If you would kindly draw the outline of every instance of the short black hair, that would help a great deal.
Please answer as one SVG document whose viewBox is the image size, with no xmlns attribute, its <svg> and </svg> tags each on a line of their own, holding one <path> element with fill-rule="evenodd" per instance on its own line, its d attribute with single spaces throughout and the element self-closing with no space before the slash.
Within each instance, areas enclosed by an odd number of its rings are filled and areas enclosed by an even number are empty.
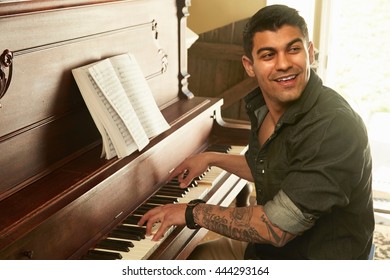
<svg viewBox="0 0 390 280">
<path fill-rule="evenodd" d="M 303 17 L 300 16 L 297 10 L 284 5 L 271 5 L 260 9 L 257 13 L 253 15 L 247 23 L 243 33 L 243 45 L 246 56 L 252 59 L 253 39 L 255 33 L 265 31 L 276 31 L 284 25 L 288 25 L 298 27 L 301 31 L 304 37 L 309 41 L 308 30 L 307 25 Z"/>
</svg>

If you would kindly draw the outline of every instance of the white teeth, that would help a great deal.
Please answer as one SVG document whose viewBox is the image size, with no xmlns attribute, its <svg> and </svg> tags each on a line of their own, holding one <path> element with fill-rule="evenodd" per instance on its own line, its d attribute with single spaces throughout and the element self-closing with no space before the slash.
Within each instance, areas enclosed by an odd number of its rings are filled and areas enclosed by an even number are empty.
<svg viewBox="0 0 390 280">
<path fill-rule="evenodd" d="M 277 80 L 278 82 L 283 81 L 288 81 L 293 79 L 297 76 L 295 75 L 287 77 L 284 78 L 278 79 Z"/>
</svg>

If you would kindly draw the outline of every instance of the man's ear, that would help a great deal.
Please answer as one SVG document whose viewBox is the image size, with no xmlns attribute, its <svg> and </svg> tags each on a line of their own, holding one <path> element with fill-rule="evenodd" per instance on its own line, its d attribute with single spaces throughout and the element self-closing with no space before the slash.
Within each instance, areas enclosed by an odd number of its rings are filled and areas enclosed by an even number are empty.
<svg viewBox="0 0 390 280">
<path fill-rule="evenodd" d="M 253 67 L 253 63 L 251 59 L 245 55 L 243 55 L 242 58 L 242 63 L 247 73 L 250 77 L 255 77 L 255 73 Z"/>
<path fill-rule="evenodd" d="M 314 46 L 313 42 L 310 41 L 308 46 L 308 50 L 310 65 L 312 65 L 315 61 L 315 55 Z"/>
</svg>

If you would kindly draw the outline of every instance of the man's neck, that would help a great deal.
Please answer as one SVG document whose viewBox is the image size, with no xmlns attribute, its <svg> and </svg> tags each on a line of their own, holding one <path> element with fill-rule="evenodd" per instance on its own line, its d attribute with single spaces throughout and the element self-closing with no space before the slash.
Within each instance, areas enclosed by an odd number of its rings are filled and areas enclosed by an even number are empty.
<svg viewBox="0 0 390 280">
<path fill-rule="evenodd" d="M 285 112 L 289 107 L 289 104 L 285 104 L 281 105 L 282 104 L 276 104 L 267 100 L 265 100 L 267 106 L 269 111 L 269 117 L 272 121 L 275 126 L 279 120 Z"/>
</svg>

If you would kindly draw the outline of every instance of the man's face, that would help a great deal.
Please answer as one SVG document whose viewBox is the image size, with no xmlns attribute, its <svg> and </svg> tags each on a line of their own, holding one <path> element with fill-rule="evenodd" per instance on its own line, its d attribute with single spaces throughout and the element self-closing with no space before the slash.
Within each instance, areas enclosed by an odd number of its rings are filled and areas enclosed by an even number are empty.
<svg viewBox="0 0 390 280">
<path fill-rule="evenodd" d="M 299 28 L 287 25 L 284 25 L 275 32 L 269 31 L 257 32 L 253 38 L 252 61 L 246 56 L 243 57 L 243 64 L 249 76 L 256 77 L 261 90 L 268 106 L 273 106 L 277 110 L 283 110 L 293 101 L 298 99 L 306 86 L 310 76 L 310 65 L 314 59 L 314 52 L 312 43 L 307 43 Z"/>
</svg>

